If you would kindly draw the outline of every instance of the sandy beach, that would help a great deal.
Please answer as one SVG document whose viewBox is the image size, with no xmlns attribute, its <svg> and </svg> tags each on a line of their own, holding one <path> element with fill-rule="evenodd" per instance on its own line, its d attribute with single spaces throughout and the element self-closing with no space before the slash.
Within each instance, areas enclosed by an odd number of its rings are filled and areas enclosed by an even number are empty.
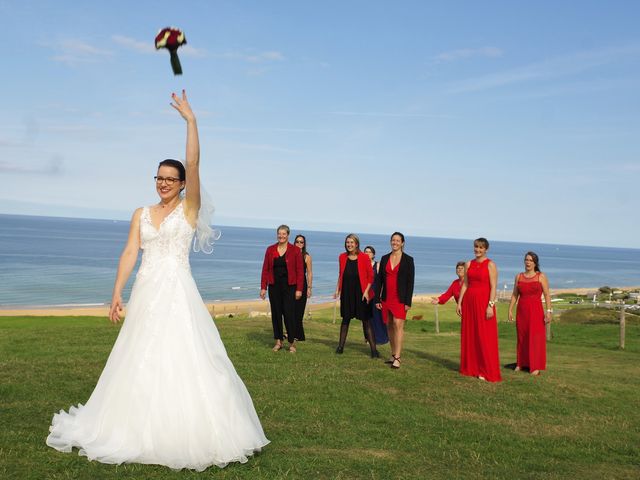
<svg viewBox="0 0 640 480">
<path fill-rule="evenodd" d="M 99 306 L 45 306 L 0 308 L 0 317 L 5 316 L 90 316 L 107 317 L 109 309 L 109 305 Z M 251 300 L 219 301 L 206 303 L 208 310 L 216 317 L 239 314 L 266 315 L 270 310 L 268 300 Z M 598 287 L 591 288 L 579 288 L 551 289 L 551 295 L 571 293 L 578 295 L 592 295 L 598 291 Z M 332 307 L 335 302 L 328 300 L 308 304 L 308 308 L 312 311 Z M 431 297 L 439 295 L 441 293 L 420 293 L 413 296 L 415 303 L 425 303 L 430 301 Z M 611 287 L 615 289 L 628 290 L 636 290 L 640 288 L 640 287 Z"/>
</svg>

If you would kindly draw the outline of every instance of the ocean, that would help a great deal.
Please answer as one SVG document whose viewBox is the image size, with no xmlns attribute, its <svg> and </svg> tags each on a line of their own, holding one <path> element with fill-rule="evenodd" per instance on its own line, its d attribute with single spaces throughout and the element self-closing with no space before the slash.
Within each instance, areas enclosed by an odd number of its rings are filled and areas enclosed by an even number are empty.
<svg viewBox="0 0 640 480">
<path fill-rule="evenodd" d="M 127 238 L 129 222 L 120 221 L 0 214 L 0 306 L 98 305 L 110 302 L 119 257 Z M 540 256 L 541 269 L 549 276 L 551 288 L 567 288 L 640 285 L 640 249 L 597 247 L 492 241 L 488 256 L 497 263 L 499 271 L 499 292 L 507 295 L 512 288 L 515 274 L 523 269 L 523 257 L 526 251 L 533 250 Z M 207 301 L 257 299 L 259 294 L 261 267 L 266 246 L 275 242 L 275 229 L 221 226 L 222 236 L 216 244 L 213 255 L 191 253 L 192 271 L 202 296 Z M 456 261 L 472 258 L 472 240 L 406 236 L 405 251 L 414 257 L 416 269 L 415 293 L 443 292 L 455 277 Z M 343 250 L 344 237 L 348 232 L 292 231 L 291 241 L 298 232 L 304 234 L 313 260 L 315 302 L 329 300 L 335 288 L 338 268 L 337 257 Z M 389 251 L 389 235 L 361 234 L 361 247 L 373 245 L 379 258 Z M 123 294 L 126 302 L 135 276 L 135 269 Z"/>
</svg>

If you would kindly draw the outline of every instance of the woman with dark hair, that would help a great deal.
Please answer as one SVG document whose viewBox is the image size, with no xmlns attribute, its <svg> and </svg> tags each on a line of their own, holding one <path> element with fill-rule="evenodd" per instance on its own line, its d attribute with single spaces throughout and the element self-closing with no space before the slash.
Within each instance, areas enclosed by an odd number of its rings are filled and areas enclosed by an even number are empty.
<svg viewBox="0 0 640 480">
<path fill-rule="evenodd" d="M 498 347 L 497 317 L 495 308 L 498 273 L 495 263 L 486 256 L 489 245 L 488 239 L 482 237 L 474 240 L 474 259 L 465 263 L 465 274 L 456 311 L 461 317 L 461 358 L 460 371 L 462 375 L 473 376 L 485 381 L 496 382 L 501 381 Z"/>
<path fill-rule="evenodd" d="M 387 331 L 387 327 L 382 320 L 382 312 L 376 308 L 371 308 L 371 317 L 369 321 L 372 330 L 376 340 L 376 345 L 384 345 L 385 343 L 389 343 L 389 334 Z M 373 283 L 371 286 L 371 291 L 375 293 L 377 284 L 380 280 L 379 275 L 380 264 L 375 261 L 376 255 L 376 249 L 369 245 L 364 248 L 364 253 L 368 254 L 371 261 L 371 267 L 373 270 Z M 368 334 L 365 338 L 368 340 Z"/>
<path fill-rule="evenodd" d="M 172 95 L 172 105 L 187 122 L 186 169 L 173 159 L 160 162 L 154 182 L 160 200 L 156 205 L 137 209 L 133 215 L 127 243 L 120 258 L 109 315 L 111 322 L 120 322 L 123 311 L 122 291 L 142 249 L 143 255 L 127 307 L 126 318 L 93 393 L 86 403 L 54 415 L 47 444 L 63 452 L 71 452 L 74 447 L 90 459 L 109 464 L 136 463 L 164 465 L 176 470 L 186 468 L 201 471 L 212 465 L 223 467 L 231 462 L 246 462 L 248 456 L 268 443 L 265 437 L 250 396 L 228 357 L 215 325 L 199 294 L 189 266 L 189 251 L 195 234 L 197 249 L 209 246 L 211 237 L 210 219 L 202 211 L 210 211 L 200 189 L 199 166 L 200 153 L 196 120 L 183 90 L 182 98 Z"/>
<path fill-rule="evenodd" d="M 539 256 L 535 253 L 530 251 L 525 254 L 524 263 L 525 271 L 516 275 L 514 283 L 514 287 L 509 307 L 509 320 L 513 321 L 513 308 L 517 301 L 516 327 L 517 331 L 517 355 L 516 372 L 527 367 L 532 375 L 539 375 L 541 370 L 546 370 L 546 324 L 552 320 L 552 310 L 547 276 L 539 270 Z M 546 305 L 546 315 L 543 309 L 541 299 L 543 295 Z"/>
<path fill-rule="evenodd" d="M 373 269 L 368 255 L 360 251 L 360 242 L 358 236 L 354 234 L 348 234 L 345 239 L 345 252 L 339 256 L 339 277 L 334 298 L 340 298 L 340 311 L 342 319 L 339 344 L 336 350 L 337 355 L 343 353 L 351 318 L 356 318 L 362 321 L 366 326 L 368 334 L 371 354 L 371 358 L 378 358 L 379 354 L 376 347 L 375 337 L 372 332 L 369 321 L 370 315 L 370 300 L 374 297 L 371 288 L 373 281 Z"/>
<path fill-rule="evenodd" d="M 286 328 L 289 351 L 295 354 L 297 350 L 295 340 L 300 334 L 297 329 L 295 318 L 295 302 L 302 297 L 302 292 L 304 281 L 302 251 L 289 242 L 290 228 L 286 225 L 280 225 L 277 229 L 277 242 L 266 249 L 262 268 L 260 297 L 264 300 L 268 290 L 275 344 L 272 350 L 276 352 L 282 349 L 284 340 L 283 321 Z"/>
<path fill-rule="evenodd" d="M 431 304 L 436 305 L 441 304 L 445 304 L 452 296 L 457 304 L 460 294 L 460 292 L 464 281 L 465 261 L 459 261 L 456 265 L 456 274 L 458 278 L 452 282 L 447 291 L 438 297 L 433 297 L 431 300 Z"/>
<path fill-rule="evenodd" d="M 299 234 L 295 236 L 294 245 L 301 249 L 303 260 L 304 282 L 302 292 L 302 296 L 298 299 L 296 299 L 295 308 L 296 340 L 304 341 L 305 337 L 303 323 L 307 300 L 310 296 L 311 298 L 313 277 L 312 264 L 312 258 L 306 249 L 306 236 Z"/>
<path fill-rule="evenodd" d="M 401 232 L 394 232 L 390 237 L 391 252 L 381 258 L 379 269 L 379 280 L 376 290 L 376 308 L 382 311 L 382 319 L 387 326 L 391 348 L 391 357 L 387 362 L 395 369 L 400 368 L 404 336 L 404 325 L 408 311 L 411 307 L 414 285 L 415 270 L 413 258 L 404 252 L 405 238 Z"/>
</svg>

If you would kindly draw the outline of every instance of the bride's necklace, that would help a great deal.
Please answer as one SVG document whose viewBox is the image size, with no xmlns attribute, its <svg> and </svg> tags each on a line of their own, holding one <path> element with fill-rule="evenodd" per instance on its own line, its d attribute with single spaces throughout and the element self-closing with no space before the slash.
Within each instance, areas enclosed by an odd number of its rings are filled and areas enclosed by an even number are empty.
<svg viewBox="0 0 640 480">
<path fill-rule="evenodd" d="M 167 204 L 160 202 L 156 206 L 162 209 L 170 209 L 172 210 L 176 208 L 180 202 L 181 201 L 178 201 L 174 203 L 165 203 Z"/>
</svg>

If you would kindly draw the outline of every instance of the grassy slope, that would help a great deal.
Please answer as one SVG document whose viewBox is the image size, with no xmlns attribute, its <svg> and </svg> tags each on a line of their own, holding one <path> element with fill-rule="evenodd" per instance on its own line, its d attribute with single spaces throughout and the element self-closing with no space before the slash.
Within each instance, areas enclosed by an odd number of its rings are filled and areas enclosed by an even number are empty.
<svg viewBox="0 0 640 480">
<path fill-rule="evenodd" d="M 458 375 L 459 326 L 451 305 L 440 309 L 441 335 L 435 335 L 432 320 L 408 322 L 402 369 L 393 372 L 379 360 L 369 360 L 359 321 L 353 323 L 344 356 L 334 355 L 338 326 L 330 323 L 331 310 L 319 312 L 306 325 L 308 341 L 300 345 L 296 356 L 284 351 L 273 353 L 269 319 L 226 319 L 216 321 L 230 356 L 249 389 L 271 445 L 244 465 L 232 465 L 222 470 L 214 467 L 201 474 L 188 471 L 175 472 L 160 466 L 126 465 L 104 465 L 47 448 L 44 441 L 53 412 L 89 398 L 119 329 L 100 318 L 0 318 L 0 477 L 25 479 L 196 478 L 383 478 L 640 478 L 640 412 L 637 405 L 640 388 L 640 327 L 636 321 L 627 325 L 627 351 L 617 351 L 617 325 L 554 324 L 554 340 L 548 344 L 549 370 L 538 378 L 504 369 L 502 384 L 489 384 Z M 500 327 L 501 360 L 504 365 L 515 361 L 515 325 L 502 323 Z M 433 317 L 432 306 L 419 306 L 410 313 Z M 507 318 L 502 304 L 500 318 Z M 386 358 L 388 345 L 380 348 Z"/>
</svg>

